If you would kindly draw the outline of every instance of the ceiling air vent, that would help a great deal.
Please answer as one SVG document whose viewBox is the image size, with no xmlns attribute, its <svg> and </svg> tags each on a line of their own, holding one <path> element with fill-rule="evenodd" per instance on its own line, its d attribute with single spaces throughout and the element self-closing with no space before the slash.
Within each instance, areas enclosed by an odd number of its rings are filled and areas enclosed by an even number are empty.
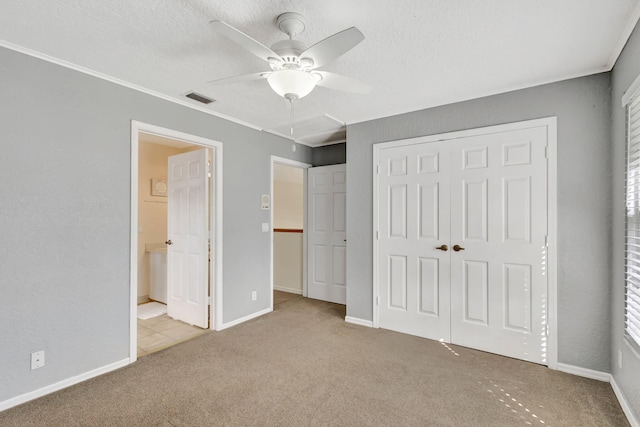
<svg viewBox="0 0 640 427">
<path fill-rule="evenodd" d="M 213 102 L 215 102 L 215 100 L 194 92 L 191 92 L 185 95 L 185 96 L 196 101 L 200 102 L 204 104 L 209 104 Z"/>
</svg>

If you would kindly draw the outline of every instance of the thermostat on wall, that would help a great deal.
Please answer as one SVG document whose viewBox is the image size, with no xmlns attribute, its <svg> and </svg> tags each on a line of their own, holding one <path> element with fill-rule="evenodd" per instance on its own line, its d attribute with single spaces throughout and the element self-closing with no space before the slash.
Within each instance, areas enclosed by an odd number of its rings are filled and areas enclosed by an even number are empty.
<svg viewBox="0 0 640 427">
<path fill-rule="evenodd" d="M 262 195 L 261 198 L 261 209 L 264 210 L 269 210 L 270 208 L 270 196 L 268 195 Z"/>
</svg>

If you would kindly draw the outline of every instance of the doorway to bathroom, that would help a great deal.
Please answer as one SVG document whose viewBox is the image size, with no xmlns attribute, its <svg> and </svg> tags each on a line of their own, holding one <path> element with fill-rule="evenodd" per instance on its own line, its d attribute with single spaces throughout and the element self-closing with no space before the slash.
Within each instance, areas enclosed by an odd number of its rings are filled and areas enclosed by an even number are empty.
<svg viewBox="0 0 640 427">
<path fill-rule="evenodd" d="M 132 122 L 131 287 L 130 357 L 133 361 L 142 356 L 198 336 L 215 327 L 221 317 L 220 287 L 221 283 L 221 239 L 222 143 L 138 122 Z"/>
</svg>

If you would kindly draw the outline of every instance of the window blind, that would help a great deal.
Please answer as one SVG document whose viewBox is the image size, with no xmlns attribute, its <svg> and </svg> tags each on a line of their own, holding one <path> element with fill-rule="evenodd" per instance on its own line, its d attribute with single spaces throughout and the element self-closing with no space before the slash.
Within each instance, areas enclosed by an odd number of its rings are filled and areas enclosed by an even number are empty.
<svg viewBox="0 0 640 427">
<path fill-rule="evenodd" d="M 625 253 L 625 334 L 636 348 L 640 350 L 640 91 L 632 96 L 627 105 L 627 160 L 626 183 L 626 222 Z"/>
</svg>

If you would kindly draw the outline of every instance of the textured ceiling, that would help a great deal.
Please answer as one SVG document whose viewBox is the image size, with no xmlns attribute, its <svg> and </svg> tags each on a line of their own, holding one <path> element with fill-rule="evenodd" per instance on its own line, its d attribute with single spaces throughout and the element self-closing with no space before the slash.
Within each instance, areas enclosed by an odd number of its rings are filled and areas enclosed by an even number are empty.
<svg viewBox="0 0 640 427">
<path fill-rule="evenodd" d="M 222 20 L 268 46 L 286 37 L 276 26 L 276 17 L 286 11 L 301 13 L 306 19 L 306 31 L 296 38 L 308 46 L 353 25 L 365 34 L 365 41 L 321 69 L 362 80 L 374 87 L 369 95 L 350 94 L 319 87 L 296 104 L 296 137 L 313 146 L 344 139 L 343 125 L 564 79 L 610 70 L 639 16 L 639 0 L 412 0 L 398 1 L 372 0 L 135 0 L 65 0 L 49 1 L 1 0 L 0 5 L 0 45 L 53 58 L 201 108 L 276 133 L 287 134 L 290 118 L 289 103 L 272 92 L 265 80 L 211 87 L 205 82 L 219 78 L 268 70 L 267 63 L 213 32 L 209 20 Z M 183 96 L 193 90 L 218 100 L 206 107 Z"/>
</svg>

